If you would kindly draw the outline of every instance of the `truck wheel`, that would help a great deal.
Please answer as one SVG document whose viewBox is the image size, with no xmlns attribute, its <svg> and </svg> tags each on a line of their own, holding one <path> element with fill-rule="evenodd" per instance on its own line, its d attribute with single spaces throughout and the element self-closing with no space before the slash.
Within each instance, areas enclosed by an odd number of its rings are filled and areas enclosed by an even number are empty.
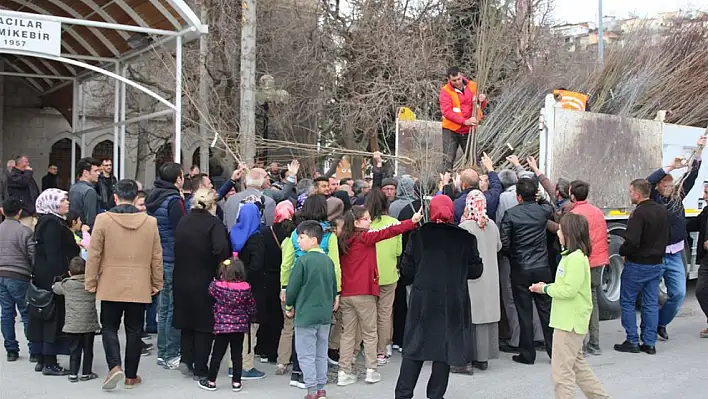
<svg viewBox="0 0 708 399">
<path fill-rule="evenodd" d="M 600 320 L 609 320 L 618 318 L 621 314 L 620 300 L 620 289 L 621 275 L 624 264 L 622 258 L 619 254 L 619 248 L 624 241 L 623 235 L 625 230 L 625 225 L 616 224 L 608 227 L 609 251 L 610 256 L 609 261 L 609 265 L 603 268 L 601 282 L 597 294 Z"/>
</svg>

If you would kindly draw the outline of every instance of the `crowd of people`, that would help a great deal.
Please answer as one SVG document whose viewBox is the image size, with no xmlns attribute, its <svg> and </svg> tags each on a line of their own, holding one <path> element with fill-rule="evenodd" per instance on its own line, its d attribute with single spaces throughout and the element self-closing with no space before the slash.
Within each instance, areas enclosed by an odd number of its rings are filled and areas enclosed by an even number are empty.
<svg viewBox="0 0 708 399">
<path fill-rule="evenodd" d="M 356 358 L 363 355 L 366 383 L 378 383 L 394 351 L 403 353 L 395 394 L 396 399 L 411 398 L 424 361 L 433 361 L 427 397 L 443 398 L 451 372 L 467 374 L 487 370 L 500 351 L 514 353 L 514 362 L 533 365 L 539 348 L 550 356 L 556 398 L 574 398 L 576 383 L 589 398 L 609 397 L 584 360 L 586 355 L 601 355 L 597 293 L 603 267 L 609 264 L 607 228 L 602 211 L 588 202 L 591 186 L 580 180 L 551 182 L 529 156 L 526 169 L 514 154 L 507 159 L 514 169 L 495 170 L 493 162 L 485 153 L 481 165 L 436 177 L 391 176 L 379 153 L 374 153 L 372 180 L 303 177 L 297 161 L 264 169 L 240 166 L 225 180 L 176 163 L 162 164 L 153 188 L 145 192 L 137 181 L 112 177 L 112 160 L 81 159 L 76 165 L 77 177 L 68 192 L 52 186 L 39 191 L 27 157 L 19 157 L 2 176 L 2 222 L 0 226 L 0 296 L 2 333 L 8 361 L 17 361 L 21 350 L 14 330 L 16 308 L 24 324 L 30 360 L 44 376 L 66 376 L 72 383 L 98 378 L 92 367 L 95 335 L 101 335 L 109 371 L 102 389 L 135 388 L 143 381 L 138 373 L 141 356 L 151 354 L 151 339 L 157 334 L 157 364 L 168 370 L 182 369 L 204 390 L 215 391 L 222 361 L 230 347 L 228 372 L 232 391 L 240 391 L 244 381 L 267 377 L 255 363 L 274 363 L 277 375 L 290 374 L 290 386 L 307 390 L 306 399 L 326 398 L 327 367 L 339 365 L 337 386 L 357 384 Z M 638 206 L 629 219 L 620 254 L 626 258 L 621 287 L 622 323 L 628 338 L 613 349 L 624 352 L 655 354 L 657 337 L 668 339 L 668 327 L 685 297 L 685 278 L 681 256 L 687 231 L 700 231 L 699 261 L 706 262 L 706 211 L 687 225 L 681 201 L 695 183 L 700 158 L 675 185 L 669 172 L 686 166 L 680 160 L 630 184 L 631 201 Z M 701 267 L 697 297 L 708 315 L 707 268 Z M 670 297 L 659 311 L 658 284 L 663 275 Z M 638 294 L 642 294 L 642 333 L 638 336 L 635 309 Z M 126 336 L 123 356 L 117 332 L 122 322 Z M 60 365 L 56 355 L 69 354 L 69 369 Z"/>
</svg>

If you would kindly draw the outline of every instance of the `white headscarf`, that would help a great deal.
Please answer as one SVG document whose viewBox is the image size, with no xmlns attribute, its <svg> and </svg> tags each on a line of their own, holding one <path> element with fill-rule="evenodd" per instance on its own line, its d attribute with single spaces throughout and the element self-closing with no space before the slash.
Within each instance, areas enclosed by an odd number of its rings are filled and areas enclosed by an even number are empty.
<svg viewBox="0 0 708 399">
<path fill-rule="evenodd" d="M 61 218 L 65 218 L 65 215 L 61 215 L 58 213 L 61 201 L 67 198 L 67 192 L 59 189 L 47 189 L 40 194 L 36 201 L 36 212 L 39 214 L 51 214 Z"/>
</svg>

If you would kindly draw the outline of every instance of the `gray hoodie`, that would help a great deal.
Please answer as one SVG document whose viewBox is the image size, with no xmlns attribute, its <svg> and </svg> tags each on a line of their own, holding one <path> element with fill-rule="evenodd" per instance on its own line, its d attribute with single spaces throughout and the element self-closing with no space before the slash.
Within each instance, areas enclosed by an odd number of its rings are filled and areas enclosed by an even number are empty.
<svg viewBox="0 0 708 399">
<path fill-rule="evenodd" d="M 405 207 L 410 205 L 417 199 L 414 187 L 416 182 L 408 175 L 404 175 L 400 180 L 397 187 L 397 194 L 396 192 L 397 199 L 390 204 L 389 209 L 389 216 L 398 219 L 400 213 Z"/>
</svg>

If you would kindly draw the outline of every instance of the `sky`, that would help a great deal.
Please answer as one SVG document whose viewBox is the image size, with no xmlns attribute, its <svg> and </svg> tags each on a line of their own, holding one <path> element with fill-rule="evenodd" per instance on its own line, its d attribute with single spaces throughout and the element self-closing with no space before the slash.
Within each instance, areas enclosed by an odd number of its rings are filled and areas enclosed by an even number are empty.
<svg viewBox="0 0 708 399">
<path fill-rule="evenodd" d="M 675 11 L 679 9 L 699 9 L 708 11 L 708 0 L 603 0 L 603 14 L 616 16 L 620 18 L 629 16 L 632 13 L 638 16 L 642 17 L 655 15 L 656 13 L 668 11 Z M 598 0 L 555 0 L 555 19 L 557 23 L 561 23 L 566 22 L 570 23 L 592 21 L 596 21 L 598 13 Z"/>
</svg>

